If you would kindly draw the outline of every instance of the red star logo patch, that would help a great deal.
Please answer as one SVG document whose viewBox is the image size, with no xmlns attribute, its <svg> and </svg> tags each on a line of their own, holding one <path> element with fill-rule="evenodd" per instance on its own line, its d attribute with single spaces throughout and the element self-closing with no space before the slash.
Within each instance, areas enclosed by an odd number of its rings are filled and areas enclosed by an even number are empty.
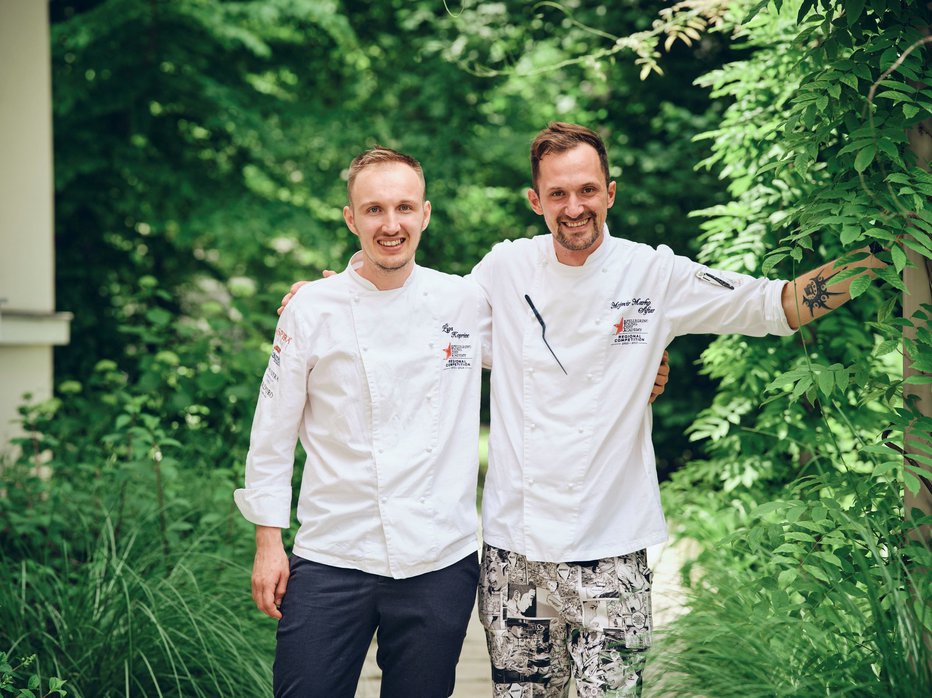
<svg viewBox="0 0 932 698">
<path fill-rule="evenodd" d="M 446 359 L 450 359 L 452 355 L 452 343 L 450 343 L 447 347 L 443 349 L 444 357 Z"/>
<path fill-rule="evenodd" d="M 619 322 L 619 323 L 612 325 L 615 327 L 616 331 L 615 335 L 619 334 L 624 331 L 624 318 L 621 318 Z"/>
</svg>

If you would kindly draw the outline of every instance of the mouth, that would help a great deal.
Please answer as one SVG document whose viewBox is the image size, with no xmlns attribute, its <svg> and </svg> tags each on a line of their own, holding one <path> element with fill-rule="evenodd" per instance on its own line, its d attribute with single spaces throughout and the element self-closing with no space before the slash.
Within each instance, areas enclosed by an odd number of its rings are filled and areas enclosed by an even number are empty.
<svg viewBox="0 0 932 698">
<path fill-rule="evenodd" d="M 588 225 L 592 220 L 591 215 L 576 221 L 563 219 L 559 222 L 563 227 L 571 231 L 580 230 Z"/>
<path fill-rule="evenodd" d="M 403 243 L 405 238 L 390 238 L 377 241 L 377 244 L 381 247 L 390 249 L 400 247 Z"/>
</svg>

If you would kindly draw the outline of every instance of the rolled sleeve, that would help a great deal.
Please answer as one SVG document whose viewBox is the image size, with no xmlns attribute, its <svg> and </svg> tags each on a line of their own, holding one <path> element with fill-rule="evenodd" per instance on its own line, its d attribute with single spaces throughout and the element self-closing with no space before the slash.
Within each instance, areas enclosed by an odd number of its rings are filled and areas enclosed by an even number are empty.
<svg viewBox="0 0 932 698">
<path fill-rule="evenodd" d="M 796 331 L 789 324 L 786 312 L 783 307 L 782 297 L 783 291 L 788 282 L 784 280 L 769 281 L 768 296 L 766 307 L 768 326 L 768 333 L 773 335 L 786 336 L 792 335 Z"/>
<path fill-rule="evenodd" d="M 253 524 L 281 528 L 288 528 L 290 524 L 291 498 L 292 492 L 290 487 L 272 487 L 268 488 L 242 488 L 234 491 L 234 500 L 242 515 Z"/>
</svg>

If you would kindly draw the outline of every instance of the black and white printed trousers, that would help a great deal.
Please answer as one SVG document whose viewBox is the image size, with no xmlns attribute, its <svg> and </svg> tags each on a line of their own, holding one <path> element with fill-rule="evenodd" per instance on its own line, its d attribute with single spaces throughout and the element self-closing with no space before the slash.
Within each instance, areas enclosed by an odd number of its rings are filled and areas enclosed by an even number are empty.
<svg viewBox="0 0 932 698">
<path fill-rule="evenodd" d="M 563 698 L 568 695 L 570 677 L 575 679 L 578 698 L 641 696 L 641 677 L 651 639 L 651 577 L 645 549 L 622 556 L 583 562 L 551 563 L 530 561 L 524 556 L 485 544 L 483 549 L 479 591 L 479 615 L 485 629 L 491 661 L 495 698 Z"/>
</svg>

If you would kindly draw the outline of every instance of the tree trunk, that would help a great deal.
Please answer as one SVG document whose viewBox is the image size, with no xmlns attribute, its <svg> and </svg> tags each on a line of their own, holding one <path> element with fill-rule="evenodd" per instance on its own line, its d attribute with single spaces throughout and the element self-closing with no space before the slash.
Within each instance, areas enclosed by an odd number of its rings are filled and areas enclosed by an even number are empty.
<svg viewBox="0 0 932 698">
<path fill-rule="evenodd" d="M 908 263 L 903 272 L 903 280 L 907 290 L 903 297 L 903 316 L 915 324 L 903 328 L 904 338 L 915 341 L 918 327 L 928 327 L 930 323 L 915 317 L 915 313 L 924 306 L 932 311 L 932 262 L 910 248 L 906 248 Z M 932 156 L 932 117 L 919 123 L 907 132 L 910 147 L 916 158 L 918 166 L 929 172 Z M 932 487 L 928 478 L 920 477 L 920 486 L 918 492 L 914 494 L 904 486 L 904 513 L 907 521 L 911 521 L 914 508 L 922 515 L 932 514 Z M 904 402 L 912 405 L 924 417 L 932 417 L 932 384 L 905 384 L 904 385 Z M 907 431 L 904 435 L 905 458 L 907 463 L 912 455 L 932 456 L 932 448 L 922 428 Z M 928 546 L 930 539 L 930 525 L 914 527 L 910 532 L 913 539 Z M 927 629 L 923 634 L 927 668 L 932 672 L 932 634 Z M 922 373 L 913 368 L 911 358 L 904 346 L 903 379 Z M 922 590 L 912 589 L 918 601 L 923 602 Z"/>
<path fill-rule="evenodd" d="M 903 271 L 903 278 L 907 291 L 903 297 L 903 316 L 916 326 L 904 328 L 904 339 L 915 339 L 919 327 L 929 327 L 929 322 L 915 318 L 915 313 L 924 307 L 932 309 L 932 264 L 916 251 L 906 248 L 907 257 L 910 263 Z M 929 172 L 932 155 L 932 117 L 921 122 L 908 131 L 910 147 L 916 157 L 918 166 Z M 926 515 L 932 514 L 932 490 L 928 479 L 920 478 L 920 490 L 914 494 L 904 487 L 904 507 L 907 520 L 912 518 L 911 513 L 914 508 Z M 932 417 L 932 384 L 904 384 L 904 402 L 911 403 L 923 417 Z M 932 447 L 923 430 L 907 430 L 904 441 L 907 459 L 914 454 L 932 458 Z M 903 379 L 921 373 L 912 367 L 911 357 L 904 351 Z M 930 526 L 923 526 L 913 531 L 914 536 L 927 543 L 930 539 Z"/>
</svg>

